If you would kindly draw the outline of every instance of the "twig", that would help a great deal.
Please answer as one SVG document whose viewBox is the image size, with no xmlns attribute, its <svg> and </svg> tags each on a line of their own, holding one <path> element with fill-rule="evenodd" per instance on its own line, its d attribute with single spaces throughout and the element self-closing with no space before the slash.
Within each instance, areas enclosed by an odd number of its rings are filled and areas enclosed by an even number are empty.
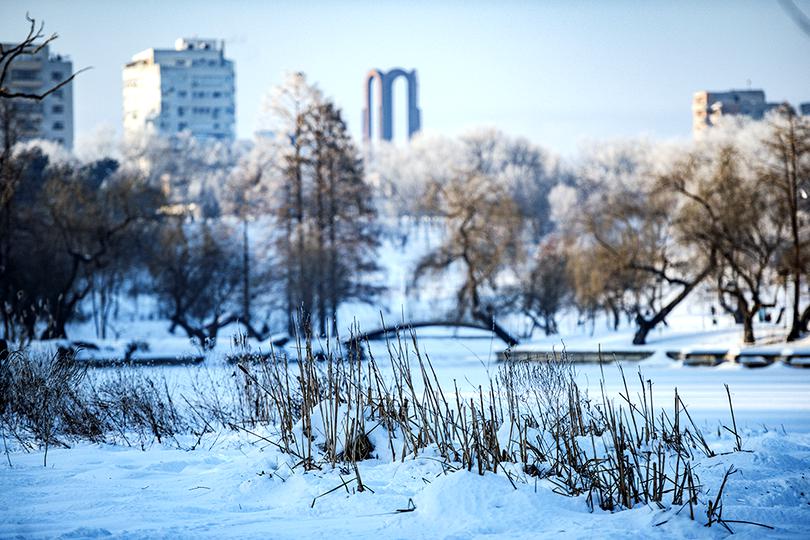
<svg viewBox="0 0 810 540">
<path fill-rule="evenodd" d="M 316 500 L 320 498 L 338 490 L 342 488 L 347 488 L 348 484 L 352 482 L 357 480 L 357 478 L 350 478 L 346 480 L 341 477 L 342 484 L 335 487 L 326 492 L 323 493 L 313 498 L 311 505 L 311 508 L 315 508 L 314 507 Z"/>
<path fill-rule="evenodd" d="M 772 530 L 775 530 L 775 527 L 769 525 L 756 522 L 749 521 L 743 520 L 734 520 L 724 519 L 723 521 L 727 523 L 731 523 L 746 524 L 753 525 L 765 528 Z"/>
</svg>

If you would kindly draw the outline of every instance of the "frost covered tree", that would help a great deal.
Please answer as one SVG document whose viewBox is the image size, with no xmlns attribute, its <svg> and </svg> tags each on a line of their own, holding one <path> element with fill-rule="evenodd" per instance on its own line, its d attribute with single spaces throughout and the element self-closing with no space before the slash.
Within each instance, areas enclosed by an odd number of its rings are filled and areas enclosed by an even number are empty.
<svg viewBox="0 0 810 540">
<path fill-rule="evenodd" d="M 717 259 L 716 273 L 718 292 L 723 297 L 730 297 L 735 303 L 743 324 L 744 342 L 755 343 L 753 321 L 760 308 L 775 304 L 776 262 L 787 226 L 786 219 L 766 178 L 755 173 L 754 163 L 735 146 L 725 143 L 705 146 L 682 158 L 662 180 L 662 185 L 685 200 L 677 215 L 677 227 L 682 236 L 691 240 L 705 255 Z"/>
<path fill-rule="evenodd" d="M 273 135 L 265 142 L 271 149 L 271 164 L 262 171 L 274 194 L 270 210 L 278 226 L 275 241 L 275 255 L 280 274 L 283 278 L 289 333 L 296 332 L 295 315 L 300 314 L 303 331 L 324 334 L 331 328 L 335 332 L 338 307 L 347 300 L 367 301 L 379 290 L 367 281 L 377 269 L 374 256 L 378 243 L 376 212 L 372 203 L 372 192 L 364 177 L 363 163 L 343 121 L 341 112 L 299 73 L 291 73 L 283 84 L 272 91 L 267 109 L 267 128 Z"/>
<path fill-rule="evenodd" d="M 457 139 L 428 133 L 417 135 L 407 146 L 385 145 L 376 150 L 369 171 L 380 183 L 383 208 L 393 215 L 426 215 L 438 206 L 424 197 L 428 193 L 436 193 L 434 187 L 448 182 L 463 168 L 473 168 L 491 177 L 505 188 L 506 192 L 515 202 L 521 216 L 531 225 L 530 230 L 538 238 L 550 230 L 548 195 L 553 186 L 567 180 L 567 171 L 557 157 L 524 139 L 511 137 L 495 129 L 478 129 L 467 132 Z"/>
<path fill-rule="evenodd" d="M 511 137 L 498 130 L 492 129 L 479 129 L 464 134 L 460 140 L 463 147 L 464 161 L 479 171 L 494 178 L 505 187 L 510 196 L 516 204 L 520 214 L 530 225 L 529 229 L 535 238 L 539 238 L 550 231 L 550 209 L 548 205 L 548 196 L 552 188 L 559 183 L 571 182 L 569 173 L 562 164 L 559 158 L 522 137 Z"/>
<path fill-rule="evenodd" d="M 257 146 L 244 155 L 228 177 L 220 204 L 224 219 L 236 218 L 240 223 L 241 265 L 239 272 L 241 276 L 241 312 L 240 321 L 252 337 L 263 339 L 269 329 L 266 320 L 260 329 L 254 325 L 254 313 L 259 307 L 259 301 L 271 293 L 271 273 L 269 265 L 265 264 L 269 258 L 269 248 L 266 235 L 251 233 L 257 229 L 253 224 L 266 224 L 264 217 L 270 209 L 270 198 L 267 183 L 262 182 L 262 169 L 267 165 L 262 146 Z"/>
<path fill-rule="evenodd" d="M 239 159 L 241 152 L 239 147 L 229 142 L 200 140 L 185 132 L 171 137 L 164 137 L 148 134 L 128 138 L 125 142 L 123 153 L 124 165 L 137 171 L 148 179 L 150 184 L 162 190 L 170 203 L 179 211 L 184 207 L 205 217 L 217 217 L 220 213 L 221 202 L 224 197 L 223 188 L 227 185 L 227 181 Z"/>
<path fill-rule="evenodd" d="M 557 314 L 572 301 L 573 290 L 570 279 L 565 252 L 558 238 L 550 236 L 545 238 L 535 252 L 528 274 L 521 285 L 521 308 L 524 314 L 531 319 L 533 328 L 539 328 L 547 335 L 558 334 Z"/>
<path fill-rule="evenodd" d="M 444 184 L 462 167 L 464 158 L 462 145 L 458 139 L 427 132 L 418 132 L 407 145 L 401 146 L 383 142 L 376 148 L 368 167 L 368 176 L 377 184 L 378 206 L 386 214 L 399 217 L 406 216 L 426 216 L 436 206 L 424 199 L 429 186 Z"/>
<path fill-rule="evenodd" d="M 763 142 L 766 152 L 757 168 L 767 185 L 776 191 L 776 203 L 788 221 L 786 248 L 781 258 L 781 264 L 792 279 L 792 293 L 790 301 L 791 315 L 791 325 L 787 341 L 798 339 L 807 329 L 807 325 L 810 320 L 810 305 L 801 313 L 802 278 L 810 268 L 807 250 L 807 223 L 810 212 L 808 193 L 810 189 L 810 119 L 799 116 L 789 107 L 781 107 L 767 120 L 767 130 Z"/>
<path fill-rule="evenodd" d="M 631 142 L 595 149 L 584 159 L 577 175 L 577 191 L 579 198 L 562 225 L 568 241 L 569 258 L 578 299 L 589 311 L 600 305 L 611 313 L 616 327 L 622 310 L 632 317 L 636 326 L 634 344 L 644 344 L 650 331 L 658 325 L 666 322 L 667 317 L 714 269 L 714 258 L 710 253 L 700 256 L 676 231 L 673 211 L 678 206 L 672 191 L 662 189 L 656 180 L 670 160 L 665 151 L 640 142 Z"/>
<path fill-rule="evenodd" d="M 460 264 L 463 275 L 462 283 L 456 295 L 457 316 L 459 320 L 476 320 L 493 329 L 506 342 L 514 345 L 514 340 L 495 320 L 495 292 L 498 288 L 498 279 L 502 271 L 512 266 L 523 254 L 522 234 L 523 224 L 517 205 L 509 195 L 504 186 L 492 176 L 474 168 L 460 171 L 446 183 L 436 183 L 431 186 L 426 196 L 427 203 L 435 206 L 431 208 L 432 214 L 443 216 L 447 232 L 441 244 L 418 261 L 414 274 L 415 284 L 428 275 L 438 275 L 447 272 L 453 265 Z"/>
</svg>

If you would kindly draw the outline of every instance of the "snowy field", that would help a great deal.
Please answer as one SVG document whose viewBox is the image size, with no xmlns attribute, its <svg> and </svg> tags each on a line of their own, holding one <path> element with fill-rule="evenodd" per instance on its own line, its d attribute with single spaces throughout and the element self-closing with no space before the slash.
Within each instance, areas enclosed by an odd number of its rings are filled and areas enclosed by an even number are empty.
<svg viewBox="0 0 810 540">
<path fill-rule="evenodd" d="M 622 512 L 589 511 L 584 498 L 557 495 L 548 481 L 538 481 L 514 469 L 515 486 L 504 474 L 455 471 L 429 452 L 399 462 L 382 457 L 361 462 L 359 471 L 367 490 L 357 493 L 353 472 L 338 469 L 304 472 L 291 458 L 253 435 L 229 432 L 207 435 L 198 450 L 186 451 L 157 443 L 146 449 L 82 443 L 70 449 L 51 449 L 44 469 L 42 452 L 11 452 L 0 476 L 0 538 L 310 538 L 321 537 L 386 538 L 583 538 L 671 538 L 724 537 L 730 533 L 716 525 L 706 529 L 704 515 L 689 521 L 687 511 L 644 505 Z M 667 408 L 675 386 L 718 453 L 732 449 L 733 438 L 719 426 L 731 423 L 724 384 L 730 385 L 744 451 L 701 460 L 700 478 L 712 496 L 730 464 L 740 471 L 731 476 L 723 496 L 725 520 L 755 522 L 775 528 L 729 522 L 737 537 L 807 538 L 810 526 L 810 371 L 777 365 L 755 370 L 732 365 L 709 368 L 683 367 L 680 362 L 657 356 L 648 361 L 623 364 L 631 393 L 639 389 L 637 369 L 654 382 L 657 401 Z M 419 344 L 431 358 L 443 386 L 450 388 L 455 380 L 462 392 L 474 393 L 497 369 L 495 354 L 501 344 L 482 334 L 450 339 L 443 333 L 426 331 Z M 234 366 L 221 363 L 210 365 L 142 368 L 164 377 L 179 393 L 205 369 L 208 380 L 231 376 Z M 597 395 L 603 368 L 607 393 L 615 395 L 623 389 L 617 366 L 580 365 L 578 379 Z M 91 370 L 90 377 L 107 377 L 112 368 Z"/>
<path fill-rule="evenodd" d="M 0 538 L 543 538 L 681 538 L 726 537 L 730 532 L 716 524 L 707 529 L 706 509 L 730 465 L 736 467 L 723 493 L 723 516 L 737 537 L 809 538 L 810 529 L 810 370 L 777 364 L 755 370 L 728 362 L 715 367 L 691 367 L 667 357 L 666 352 L 703 348 L 740 349 L 741 331 L 722 316 L 714 326 L 705 304 L 693 300 L 670 315 L 669 326 L 653 330 L 643 350 L 653 353 L 647 361 L 577 365 L 577 383 L 596 401 L 602 392 L 616 401 L 625 390 L 620 365 L 632 396 L 642 391 L 638 374 L 653 383 L 656 407 L 672 411 L 675 388 L 718 456 L 699 460 L 699 478 L 705 488 L 693 522 L 687 508 L 663 508 L 650 504 L 615 513 L 590 509 L 584 497 L 560 496 L 548 480 L 535 480 L 516 465 L 505 466 L 510 475 L 487 473 L 483 476 L 445 464 L 432 449 L 395 461 L 378 454 L 358 466 L 366 490 L 358 492 L 354 471 L 339 467 L 305 472 L 293 458 L 262 439 L 270 426 L 252 434 L 221 429 L 205 435 L 198 445 L 191 435 L 181 435 L 176 442 L 144 446 L 77 443 L 68 449 L 50 448 L 45 468 L 42 451 L 24 452 L 11 440 L 0 471 Z M 408 240 L 391 235 L 382 246 L 381 258 L 388 266 L 379 284 L 388 290 L 375 305 L 347 305 L 341 309 L 341 321 L 356 321 L 364 331 L 378 326 L 382 314 L 388 323 L 429 318 L 453 306 L 455 276 L 426 280 L 418 293 L 409 287 L 410 265 L 441 238 L 441 226 L 411 226 Z M 486 332 L 425 329 L 418 331 L 420 349 L 430 357 L 443 390 L 449 394 L 456 386 L 465 398 L 474 397 L 498 372 L 497 354 L 505 346 Z M 83 357 L 119 355 L 134 341 L 147 342 L 149 351 L 137 351 L 135 358 L 149 359 L 150 355 L 182 358 L 202 354 L 185 336 L 168 334 L 168 323 L 149 314 L 155 307 L 148 297 L 122 307 L 110 339 L 99 343 L 100 351 L 83 351 Z M 238 370 L 224 358 L 235 350 L 229 338 L 239 329 L 225 328 L 215 348 L 201 364 L 89 369 L 89 382 L 113 379 L 124 369 L 163 382 L 176 400 L 197 390 L 227 388 Z M 560 321 L 561 335 L 523 340 L 519 348 L 527 350 L 632 350 L 632 329 L 609 330 L 603 319 L 584 325 L 569 315 Z M 730 390 L 743 451 L 730 453 L 735 441 L 724 427 L 732 424 L 725 384 Z M 94 341 L 95 333 L 90 321 L 71 327 L 71 339 Z M 371 346 L 383 372 L 390 368 L 384 342 L 376 341 Z M 784 329 L 774 325 L 758 325 L 757 334 L 766 338 Z M 517 335 L 525 330 L 525 321 L 515 318 L 503 322 Z M 269 350 L 269 343 L 251 342 L 253 349 Z M 41 343 L 34 346 L 48 350 L 54 345 Z"/>
<path fill-rule="evenodd" d="M 14 468 L 4 470 L 0 509 L 0 536 L 4 538 L 401 538 L 608 538 L 674 538 L 725 537 L 728 533 L 716 526 L 710 529 L 684 515 L 647 505 L 618 513 L 589 512 L 583 497 L 573 498 L 556 495 L 546 481 L 519 480 L 514 487 L 504 475 L 445 470 L 430 454 L 398 464 L 371 460 L 360 467 L 367 491 L 339 487 L 350 476 L 337 470 L 309 473 L 291 470 L 289 461 L 272 449 L 244 439 L 228 437 L 208 449 L 189 452 L 156 446 L 145 452 L 135 449 L 83 445 L 73 449 L 53 451 L 49 468 L 43 469 L 38 454 L 14 455 Z M 707 460 L 703 481 L 716 485 L 731 462 L 740 470 L 731 478 L 725 498 L 724 517 L 770 524 L 773 530 L 752 525 L 730 524 L 738 538 L 806 538 L 810 521 L 809 436 L 771 432 L 745 438 L 745 448 L 753 451 Z"/>
</svg>

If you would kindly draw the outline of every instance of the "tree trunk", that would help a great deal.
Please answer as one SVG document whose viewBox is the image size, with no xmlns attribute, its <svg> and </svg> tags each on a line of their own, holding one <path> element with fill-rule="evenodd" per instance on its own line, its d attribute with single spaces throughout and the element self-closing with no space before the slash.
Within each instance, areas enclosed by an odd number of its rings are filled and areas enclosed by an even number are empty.
<svg viewBox="0 0 810 540">
<path fill-rule="evenodd" d="M 472 312 L 474 318 L 482 323 L 492 330 L 500 339 L 507 343 L 508 347 L 513 347 L 519 344 L 519 341 L 515 338 L 505 329 L 496 322 L 493 315 L 479 311 Z"/>
<path fill-rule="evenodd" d="M 802 333 L 802 317 L 799 311 L 801 279 L 801 273 L 798 271 L 794 278 L 792 310 L 792 319 L 790 332 L 787 337 L 787 341 L 793 341 L 800 338 Z"/>
<path fill-rule="evenodd" d="M 745 344 L 754 344 L 756 340 L 753 327 L 754 318 L 759 308 L 759 304 L 756 301 L 750 308 L 742 295 L 738 295 L 738 308 L 743 316 L 743 340 Z"/>
<path fill-rule="evenodd" d="M 801 264 L 801 242 L 799 228 L 798 205 L 799 179 L 797 175 L 797 152 L 795 144 L 795 134 L 792 116 L 789 125 L 789 133 L 790 151 L 785 164 L 785 173 L 788 190 L 791 232 L 793 252 L 793 272 L 794 290 L 792 306 L 792 315 L 791 328 L 786 341 L 792 341 L 798 339 L 801 335 L 801 319 L 799 309 L 802 271 Z"/>
<path fill-rule="evenodd" d="M 744 343 L 749 344 L 753 344 L 756 342 L 753 327 L 754 312 L 751 313 L 745 313 L 743 321 L 743 330 L 744 334 L 743 339 Z"/>
<path fill-rule="evenodd" d="M 697 285 L 701 283 L 714 269 L 714 265 L 710 262 L 691 282 L 687 283 L 676 297 L 650 318 L 644 317 L 639 310 L 636 315 L 636 322 L 638 327 L 633 339 L 633 345 L 644 345 L 648 334 L 654 327 L 663 322 L 673 309 L 685 299 Z"/>
<path fill-rule="evenodd" d="M 802 312 L 800 319 L 800 329 L 803 333 L 808 331 L 808 326 L 810 323 L 810 306 L 807 306 Z"/>
<path fill-rule="evenodd" d="M 67 339 L 66 328 L 66 322 L 62 316 L 55 316 L 42 333 L 42 340 L 61 339 Z"/>
<path fill-rule="evenodd" d="M 558 328 L 557 323 L 553 315 L 546 314 L 544 317 L 545 323 L 545 332 L 547 336 L 554 335 L 558 334 Z"/>
<path fill-rule="evenodd" d="M 250 284 L 249 277 L 250 269 L 249 262 L 248 225 L 247 218 L 243 218 L 243 281 L 242 286 L 243 290 L 242 309 L 242 317 L 247 327 L 251 324 L 250 291 Z"/>
<path fill-rule="evenodd" d="M 632 343 L 635 345 L 645 345 L 648 334 L 652 330 L 653 326 L 644 318 L 639 316 L 636 320 L 637 322 L 637 329 L 634 335 Z"/>
<path fill-rule="evenodd" d="M 326 211 L 324 197 L 325 193 L 323 165 L 319 157 L 315 165 L 316 173 L 315 177 L 316 203 L 316 220 L 317 228 L 316 232 L 317 248 L 317 268 L 315 274 L 316 282 L 316 290 L 317 296 L 316 301 L 318 330 L 320 337 L 325 337 L 327 333 L 327 319 L 326 278 L 328 270 L 325 272 L 323 266 L 326 257 L 325 248 Z M 318 144 L 324 144 L 322 140 Z"/>
<path fill-rule="evenodd" d="M 620 317 L 621 315 L 619 310 L 616 306 L 612 301 L 609 305 L 613 320 L 613 330 L 616 331 L 619 329 L 620 323 Z"/>
</svg>

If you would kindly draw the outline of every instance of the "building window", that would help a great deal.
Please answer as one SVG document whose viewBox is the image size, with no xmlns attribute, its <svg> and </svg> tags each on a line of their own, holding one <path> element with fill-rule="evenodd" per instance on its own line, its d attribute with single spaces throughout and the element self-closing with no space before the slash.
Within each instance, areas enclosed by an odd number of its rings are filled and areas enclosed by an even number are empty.
<svg viewBox="0 0 810 540">
<path fill-rule="evenodd" d="M 178 107 L 177 110 L 177 115 L 180 116 L 184 116 L 185 111 L 184 108 L 185 107 Z"/>
<path fill-rule="evenodd" d="M 187 91 L 183 90 L 179 90 L 181 91 L 178 91 L 178 97 L 183 98 L 187 97 Z"/>
<path fill-rule="evenodd" d="M 58 122 L 58 121 L 53 123 L 52 128 L 55 130 L 60 131 L 64 129 L 64 125 L 63 122 Z"/>
<path fill-rule="evenodd" d="M 54 72 L 51 73 L 51 77 L 52 81 L 60 81 L 62 78 L 62 74 L 63 73 L 54 71 Z"/>
<path fill-rule="evenodd" d="M 64 112 L 64 108 L 63 105 L 57 104 L 52 107 L 52 112 L 57 114 L 62 113 Z"/>
<path fill-rule="evenodd" d="M 62 97 L 63 99 L 63 90 L 61 89 L 56 89 L 52 94 L 53 97 L 61 99 Z"/>
<path fill-rule="evenodd" d="M 11 78 L 12 80 L 29 81 L 33 81 L 38 79 L 38 70 L 13 69 Z"/>
<path fill-rule="evenodd" d="M 182 131 L 186 129 L 187 128 L 187 124 L 184 122 L 180 122 L 178 125 L 178 131 Z"/>
<path fill-rule="evenodd" d="M 213 91 L 212 97 L 217 98 L 221 97 L 221 92 L 215 91 L 214 93 Z"/>
</svg>

